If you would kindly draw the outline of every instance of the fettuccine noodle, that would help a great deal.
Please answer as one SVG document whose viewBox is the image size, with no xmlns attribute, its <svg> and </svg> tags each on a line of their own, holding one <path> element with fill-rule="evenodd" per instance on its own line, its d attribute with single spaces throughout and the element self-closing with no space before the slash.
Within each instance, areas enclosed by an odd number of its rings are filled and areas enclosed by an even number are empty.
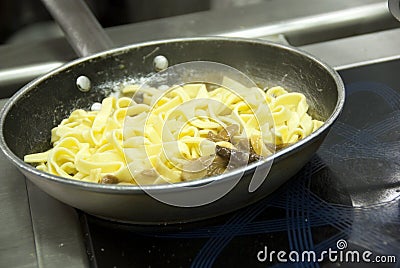
<svg viewBox="0 0 400 268">
<path fill-rule="evenodd" d="M 51 130 L 51 142 L 53 146 L 49 151 L 26 155 L 23 161 L 36 164 L 38 169 L 62 177 L 96 183 L 143 184 L 175 183 L 183 180 L 181 169 L 185 162 L 215 153 L 216 146 L 236 149 L 233 141 L 213 141 L 207 138 L 210 132 L 216 134 L 230 125 L 238 125 L 238 131 L 232 140 L 248 139 L 254 152 L 261 156 L 267 156 L 273 153 L 267 144 L 285 145 L 294 143 L 310 134 L 321 126 L 324 122 L 313 119 L 307 112 L 309 107 L 306 98 L 303 94 L 294 92 L 289 93 L 281 87 L 272 87 L 265 92 L 258 88 L 256 94 L 241 92 L 240 96 L 224 87 L 220 87 L 210 90 L 203 83 L 194 83 L 181 86 L 175 86 L 165 91 L 150 88 L 142 90 L 141 103 L 137 103 L 129 97 L 108 97 L 103 100 L 100 111 L 87 111 L 80 109 L 74 111 L 56 127 Z M 139 89 L 135 84 L 122 89 L 123 94 L 137 93 Z M 271 113 L 267 115 L 261 107 L 266 102 Z"/>
</svg>

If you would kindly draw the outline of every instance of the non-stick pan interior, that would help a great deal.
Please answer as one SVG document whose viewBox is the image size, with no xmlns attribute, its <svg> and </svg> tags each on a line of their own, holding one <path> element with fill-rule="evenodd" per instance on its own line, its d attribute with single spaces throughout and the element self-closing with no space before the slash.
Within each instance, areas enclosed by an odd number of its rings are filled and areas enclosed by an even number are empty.
<svg viewBox="0 0 400 268">
<path fill-rule="evenodd" d="M 80 60 L 67 65 L 27 86 L 14 97 L 12 105 L 8 111 L 4 121 L 3 132 L 5 140 L 9 148 L 20 158 L 29 153 L 38 152 L 50 148 L 50 130 L 68 116 L 71 111 L 78 108 L 88 109 L 95 102 L 99 102 L 122 83 L 148 75 L 153 71 L 153 58 L 158 55 L 163 55 L 168 58 L 170 65 L 190 61 L 201 60 L 212 61 L 227 64 L 249 75 L 259 86 L 268 87 L 280 85 L 291 91 L 296 91 L 304 93 L 309 101 L 311 114 L 318 119 L 325 120 L 334 112 L 338 99 L 337 84 L 331 72 L 315 61 L 305 55 L 282 46 L 263 42 L 238 40 L 199 38 L 201 39 L 180 40 L 152 43 L 112 51 L 98 56 Z M 86 93 L 79 91 L 76 86 L 76 79 L 81 75 L 87 76 L 92 81 L 92 89 Z"/>
</svg>

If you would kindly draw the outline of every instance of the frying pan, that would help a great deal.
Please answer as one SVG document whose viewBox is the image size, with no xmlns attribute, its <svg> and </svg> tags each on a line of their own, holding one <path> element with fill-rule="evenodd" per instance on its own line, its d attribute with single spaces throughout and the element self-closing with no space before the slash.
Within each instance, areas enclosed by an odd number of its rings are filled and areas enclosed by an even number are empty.
<svg viewBox="0 0 400 268">
<path fill-rule="evenodd" d="M 112 44 L 105 39 L 97 22 L 85 13 L 89 10 L 79 1 L 59 1 L 45 0 L 46 5 L 59 20 L 64 17 L 64 28 L 72 34 L 69 38 L 82 57 L 66 64 L 34 80 L 19 90 L 6 104 L 1 112 L 0 127 L 0 146 L 5 155 L 24 175 L 41 189 L 58 200 L 91 214 L 116 221 L 143 224 L 157 224 L 187 222 L 211 217 L 232 211 L 260 200 L 274 191 L 296 173 L 315 153 L 340 113 L 344 103 L 344 86 L 340 77 L 334 70 L 313 56 L 292 47 L 260 40 L 214 37 L 183 38 L 142 43 L 111 49 L 107 48 Z M 268 159 L 273 162 L 267 177 L 255 192 L 249 191 L 249 184 L 256 168 L 263 167 L 266 162 L 258 162 L 244 168 L 244 175 L 230 192 L 214 202 L 202 206 L 186 207 L 169 205 L 154 199 L 151 195 L 156 194 L 168 197 L 172 196 L 183 199 L 189 199 L 196 195 L 206 195 L 211 191 L 217 191 L 226 187 L 234 177 L 234 172 L 199 180 L 176 184 L 143 186 L 98 184 L 67 179 L 41 172 L 32 166 L 23 162 L 24 155 L 49 149 L 51 129 L 68 116 L 71 111 L 78 108 L 89 109 L 92 103 L 99 102 L 110 93 L 109 89 L 130 77 L 142 77 L 154 71 L 152 58 L 157 55 L 164 55 L 169 59 L 170 65 L 192 61 L 210 61 L 222 63 L 233 67 L 243 72 L 260 85 L 268 87 L 280 85 L 291 91 L 301 91 L 310 101 L 310 113 L 318 119 L 326 121 L 323 126 L 306 138 L 278 152 Z M 90 92 L 82 92 L 76 89 L 75 81 L 81 74 L 91 78 L 92 86 Z M 76 24 L 93 26 L 95 30 L 85 32 L 85 27 L 76 28 Z M 213 189 L 197 187 L 211 182 L 213 183 Z M 71 14 L 78 7 L 80 14 Z"/>
</svg>

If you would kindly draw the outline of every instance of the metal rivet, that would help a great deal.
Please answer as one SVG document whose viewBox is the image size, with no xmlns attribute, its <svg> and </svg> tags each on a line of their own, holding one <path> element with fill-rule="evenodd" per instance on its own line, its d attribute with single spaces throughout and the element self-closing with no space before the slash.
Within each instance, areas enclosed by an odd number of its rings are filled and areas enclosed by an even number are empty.
<svg viewBox="0 0 400 268">
<path fill-rule="evenodd" d="M 159 55 L 154 58 L 153 63 L 154 69 L 157 71 L 161 71 L 167 69 L 169 64 L 168 61 L 168 60 L 165 56 L 161 55 Z"/>
<path fill-rule="evenodd" d="M 91 82 L 89 78 L 85 76 L 79 76 L 76 81 L 76 84 L 79 90 L 83 92 L 88 92 L 90 90 L 91 86 Z"/>
<path fill-rule="evenodd" d="M 91 107 L 91 111 L 100 111 L 102 107 L 102 104 L 98 102 L 94 102 L 96 103 L 93 103 Z"/>
</svg>

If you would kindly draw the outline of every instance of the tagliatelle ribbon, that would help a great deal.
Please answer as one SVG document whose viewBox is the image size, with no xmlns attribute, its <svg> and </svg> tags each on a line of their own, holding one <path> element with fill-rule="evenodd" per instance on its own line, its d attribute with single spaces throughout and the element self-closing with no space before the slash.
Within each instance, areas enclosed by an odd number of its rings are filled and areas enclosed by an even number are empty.
<svg viewBox="0 0 400 268">
<path fill-rule="evenodd" d="M 47 151 L 26 155 L 23 161 L 37 164 L 38 169 L 56 175 L 74 179 L 99 183 L 103 176 L 112 174 L 117 177 L 120 183 L 136 184 L 135 176 L 139 179 L 142 173 L 151 170 L 157 171 L 157 176 L 146 178 L 146 183 L 174 183 L 182 180 L 180 165 L 189 160 L 212 154 L 217 146 L 236 148 L 228 141 L 213 142 L 207 139 L 208 132 L 217 133 L 229 125 L 238 124 L 240 128 L 236 138 L 247 137 L 258 154 L 266 156 L 269 152 L 265 144 L 272 143 L 273 136 L 277 145 L 293 143 L 309 135 L 324 123 L 314 119 L 307 113 L 309 107 L 303 94 L 295 92 L 291 93 L 280 87 L 274 87 L 264 92 L 257 88 L 258 95 L 250 92 L 242 92 L 245 96 L 241 96 L 224 87 L 218 87 L 209 91 L 204 83 L 192 83 L 174 87 L 164 92 L 153 89 L 145 89 L 143 95 L 143 103 L 138 104 L 126 97 L 117 98 L 113 97 L 104 98 L 100 111 L 85 111 L 81 109 L 76 110 L 51 131 L 51 141 L 54 147 Z M 138 86 L 128 86 L 121 91 L 126 93 L 139 91 Z M 271 114 L 265 114 L 259 105 L 263 102 L 268 104 Z"/>
</svg>

